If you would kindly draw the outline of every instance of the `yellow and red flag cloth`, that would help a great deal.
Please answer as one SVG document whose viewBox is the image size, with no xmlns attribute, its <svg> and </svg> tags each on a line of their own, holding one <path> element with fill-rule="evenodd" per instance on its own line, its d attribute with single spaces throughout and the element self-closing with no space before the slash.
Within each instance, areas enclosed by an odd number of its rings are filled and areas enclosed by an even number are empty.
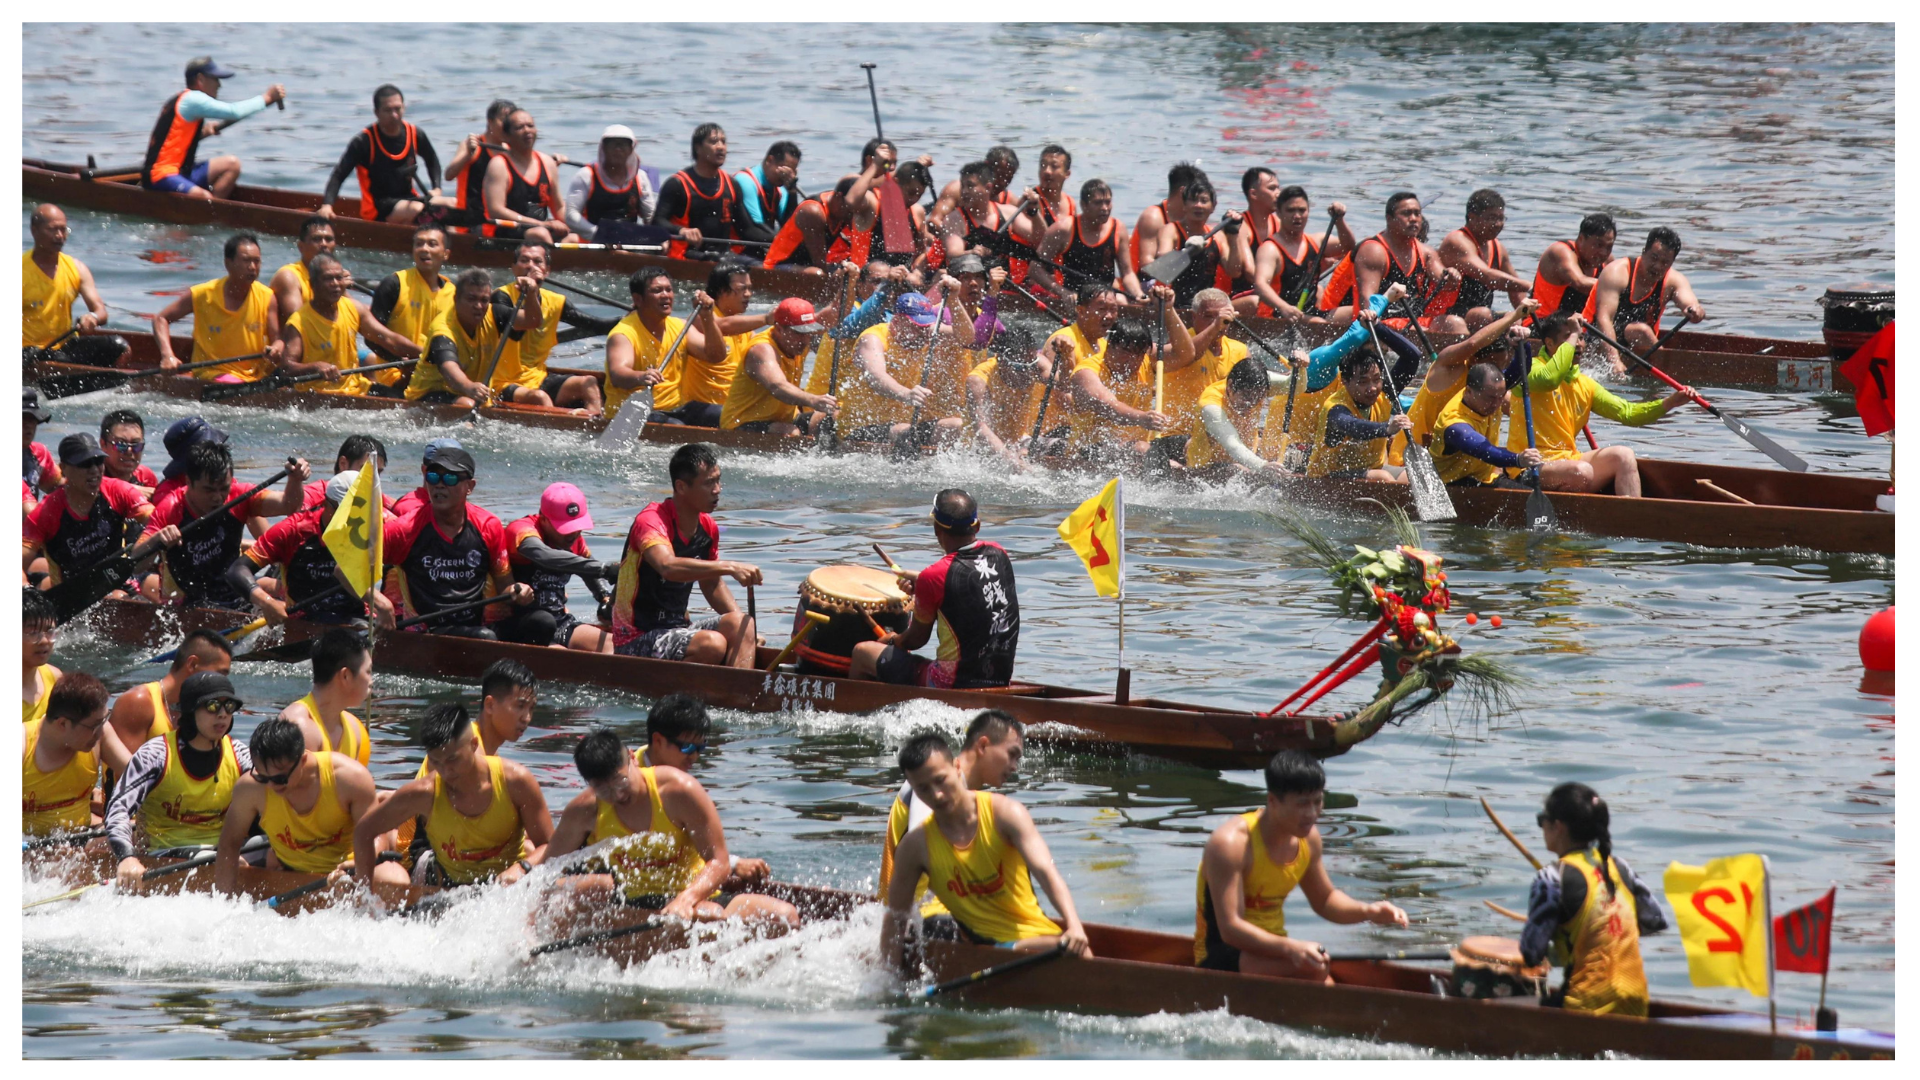
<svg viewBox="0 0 1920 1080">
<path fill-rule="evenodd" d="M 1124 504 L 1120 478 L 1115 477 L 1097 494 L 1083 503 L 1058 526 L 1058 534 L 1083 560 L 1100 596 L 1120 596 L 1124 589 Z"/>
<path fill-rule="evenodd" d="M 1831 888 L 1819 899 L 1774 919 L 1774 950 L 1776 970 L 1801 972 L 1825 975 L 1828 971 L 1835 890 Z"/>
<path fill-rule="evenodd" d="M 1675 914 L 1694 986 L 1738 986 L 1758 997 L 1771 997 L 1770 947 L 1773 929 L 1768 919 L 1767 872 L 1764 858 L 1753 853 L 1712 860 L 1704 867 L 1670 863 L 1664 878 L 1664 890 Z"/>
<path fill-rule="evenodd" d="M 369 457 L 347 495 L 340 503 L 322 533 L 322 541 L 356 594 L 363 596 L 380 581 L 383 558 L 383 506 L 374 459 Z"/>
<path fill-rule="evenodd" d="M 1895 377 L 1894 372 L 1895 338 L 1894 323 L 1889 322 L 1839 367 L 1840 371 L 1855 388 L 1856 404 L 1868 436 L 1877 436 L 1894 429 L 1894 409 Z"/>
</svg>

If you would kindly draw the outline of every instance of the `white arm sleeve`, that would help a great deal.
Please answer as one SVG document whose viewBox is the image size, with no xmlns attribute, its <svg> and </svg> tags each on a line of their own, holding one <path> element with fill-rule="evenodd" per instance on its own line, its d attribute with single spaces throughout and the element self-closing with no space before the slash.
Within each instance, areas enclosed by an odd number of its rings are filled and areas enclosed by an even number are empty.
<svg viewBox="0 0 1920 1080">
<path fill-rule="evenodd" d="M 590 171 L 584 168 L 577 170 L 568 187 L 564 205 L 564 219 L 572 231 L 590 241 L 594 233 L 594 226 L 584 218 L 584 209 L 591 190 Z"/>
<path fill-rule="evenodd" d="M 1267 463 L 1250 449 L 1246 447 L 1223 409 L 1216 405 L 1208 404 L 1202 407 L 1201 414 L 1205 430 L 1214 443 L 1236 463 L 1251 470 L 1263 469 Z"/>
</svg>

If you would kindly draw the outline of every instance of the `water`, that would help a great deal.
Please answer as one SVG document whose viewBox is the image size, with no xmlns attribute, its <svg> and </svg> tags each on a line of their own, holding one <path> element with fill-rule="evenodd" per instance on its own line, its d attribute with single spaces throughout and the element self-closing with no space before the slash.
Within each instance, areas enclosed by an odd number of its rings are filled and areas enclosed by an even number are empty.
<svg viewBox="0 0 1920 1080">
<path fill-rule="evenodd" d="M 1467 191 L 1490 182 L 1505 192 L 1518 267 L 1592 208 L 1614 212 L 1626 238 L 1656 222 L 1681 229 L 1682 261 L 1719 329 L 1812 338 L 1826 283 L 1892 280 L 1892 43 L 1881 30 L 1845 27 L 1228 27 L 599 27 L 558 66 L 470 28 L 42 26 L 25 27 L 25 153 L 63 159 L 133 157 L 183 58 L 209 48 L 242 71 L 230 94 L 284 80 L 294 99 L 221 137 L 255 182 L 317 189 L 379 76 L 404 72 L 411 114 L 446 152 L 501 92 L 535 109 L 546 148 L 584 157 L 604 123 L 634 125 L 647 162 L 675 169 L 693 123 L 720 117 L 744 163 L 776 136 L 799 139 L 810 190 L 849 166 L 871 123 L 858 61 L 878 61 L 888 134 L 936 160 L 941 179 L 993 141 L 1010 141 L 1028 163 L 1056 138 L 1075 151 L 1075 180 L 1105 176 L 1130 222 L 1174 159 L 1198 156 L 1223 189 L 1256 161 L 1355 207 L 1357 225 L 1403 185 L 1428 194 L 1437 225 L 1451 227 Z M 1751 850 L 1771 855 L 1781 908 L 1840 884 L 1830 1000 L 1848 1024 L 1893 1024 L 1893 712 L 1891 688 L 1863 687 L 1854 642 L 1862 621 L 1894 598 L 1891 559 L 1739 550 L 1430 528 L 1464 609 L 1503 614 L 1507 628 L 1468 639 L 1529 678 L 1518 712 L 1492 720 L 1431 711 L 1331 762 L 1327 852 L 1334 883 L 1365 900 L 1391 895 L 1415 920 L 1408 932 L 1328 925 L 1295 900 L 1292 932 L 1338 949 L 1425 946 L 1509 929 L 1481 901 L 1523 907 L 1528 872 L 1473 802 L 1486 794 L 1538 852 L 1529 813 L 1554 782 L 1594 784 L 1614 806 L 1616 850 L 1655 882 L 1663 866 Z M 722 949 L 716 968 L 669 956 L 624 973 L 583 957 L 525 966 L 525 913 L 502 897 L 424 927 L 327 912 L 288 922 L 201 897 L 132 901 L 99 895 L 23 920 L 24 1055 L 265 1056 L 424 1052 L 471 1056 L 1369 1056 L 1413 1051 L 1309 1035 L 1222 1015 L 1128 1019 L 900 1007 L 873 970 L 871 921 Z M 865 558 L 872 539 L 915 567 L 934 557 L 923 509 L 938 487 L 967 486 L 1017 565 L 1025 623 L 1019 670 L 1027 678 L 1096 687 L 1111 679 L 1114 619 L 1052 529 L 1101 478 L 1019 474 L 957 454 L 908 472 L 884 461 L 727 457 L 723 545 L 766 569 L 771 612 L 814 566 Z M 1267 496 L 1130 483 L 1128 649 L 1136 693 L 1268 708 L 1358 634 L 1300 550 L 1263 519 Z M 871 889 L 899 743 L 921 724 L 959 730 L 965 715 L 923 703 L 872 718 L 731 715 L 702 771 L 738 852 L 766 857 L 783 879 Z M 1032 807 L 1086 918 L 1180 932 L 1192 927 L 1193 872 L 1208 829 L 1261 800 L 1258 774 L 1038 751 L 1010 791 Z M 547 482 L 579 482 L 592 499 L 596 556 L 615 557 L 632 511 L 666 493 L 664 447 L 603 454 L 573 439 L 493 425 L 459 435 L 480 459 L 479 502 L 506 518 L 528 513 Z M 72 251 L 91 265 L 118 324 L 218 271 L 219 233 L 75 211 Z M 529 736 L 510 752 L 539 775 L 556 810 L 576 789 L 570 742 L 592 720 L 638 734 L 646 702 L 594 687 L 546 686 Z M 1861 437 L 1850 400 L 1721 391 L 1821 470 L 1881 473 L 1886 447 Z M 205 414 L 232 433 L 246 478 L 293 451 L 322 462 L 360 423 L 351 416 L 211 408 Z M 414 771 L 411 723 L 426 702 L 466 698 L 471 688 L 381 673 L 371 710 L 376 778 L 391 786 Z M 1647 454 L 1766 465 L 1714 420 L 1688 410 L 1648 430 L 1596 429 Z M 275 665 L 241 673 L 242 731 L 305 690 L 305 668 Z M 55 662 L 103 673 L 117 689 L 152 676 L 135 654 L 70 631 Z M 1655 993 L 1752 1008 L 1743 993 L 1692 989 L 1672 934 L 1643 943 Z M 398 491 L 434 428 L 382 420 Z M 115 397 L 58 402 L 42 441 L 90 426 Z M 1810 1012 L 1816 979 L 1781 976 L 1783 1014 Z M 1342 542 L 1383 542 L 1378 521 L 1320 520 Z M 139 395 L 154 441 L 185 403 Z M 738 72 L 692 92 L 678 71 Z M 265 238 L 269 269 L 293 256 L 289 241 Z M 353 251 L 363 278 L 397 261 Z"/>
</svg>

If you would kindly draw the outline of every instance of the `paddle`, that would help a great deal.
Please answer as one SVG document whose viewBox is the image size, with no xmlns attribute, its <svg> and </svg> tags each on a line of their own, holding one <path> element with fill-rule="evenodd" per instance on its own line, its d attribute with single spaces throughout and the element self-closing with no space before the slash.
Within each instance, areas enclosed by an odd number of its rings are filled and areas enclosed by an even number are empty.
<svg viewBox="0 0 1920 1080">
<path fill-rule="evenodd" d="M 1056 959 L 1069 952 L 1065 944 L 1058 944 L 1050 949 L 1033 953 L 976 971 L 968 975 L 938 984 L 921 991 L 922 999 L 932 998 L 941 994 L 970 987 L 981 982 L 1010 972 Z"/>
<path fill-rule="evenodd" d="M 596 446 L 602 449 L 610 449 L 631 442 L 644 426 L 653 404 L 653 391 L 651 387 L 641 387 L 628 396 L 616 414 L 596 440 Z M 660 370 L 676 355 L 702 308 L 698 308 L 684 324 L 673 342 L 658 358 L 654 370 Z M 836 361 L 839 351 L 836 347 Z"/>
<path fill-rule="evenodd" d="M 811 633 L 814 629 L 831 621 L 831 617 L 820 612 L 808 611 L 803 613 L 807 621 L 798 629 L 765 670 L 769 672 L 776 671 L 797 649 Z"/>
<path fill-rule="evenodd" d="M 152 368 L 130 371 L 103 368 L 95 371 L 75 372 L 58 372 L 37 380 L 35 384 L 46 398 L 50 400 L 126 385 L 134 380 L 165 374 L 177 375 L 227 364 L 263 358 L 267 353 L 259 352 L 236 357 L 198 362 L 170 369 Z"/>
<path fill-rule="evenodd" d="M 1072 320 L 1060 314 L 1037 296 L 1010 278 L 1003 283 L 1013 289 L 1055 320 L 1063 327 L 1072 325 Z"/>
<path fill-rule="evenodd" d="M 234 663 L 254 661 L 299 662 L 309 659 L 318 637 L 284 643 L 232 657 Z M 495 596 L 452 606 L 397 622 L 391 631 L 405 630 L 411 627 L 509 600 L 511 593 L 502 593 Z"/>
<path fill-rule="evenodd" d="M 888 173 L 877 187 L 883 235 L 884 248 L 887 254 L 914 254 L 912 223 L 903 194 L 890 168 Z M 877 139 L 884 141 L 874 75 L 875 63 L 861 63 L 866 73 L 875 123 Z"/>
<path fill-rule="evenodd" d="M 1427 449 L 1414 440 L 1412 429 L 1405 432 L 1406 440 L 1404 459 L 1418 517 L 1423 521 L 1451 520 L 1457 516 L 1453 503 Z M 1385 391 L 1389 396 L 1392 415 L 1402 415 L 1398 389 L 1387 370 L 1386 354 L 1382 349 L 1374 326 L 1370 321 L 1367 326 L 1381 367 Z"/>
<path fill-rule="evenodd" d="M 650 254 L 662 254 L 665 250 L 666 244 L 586 243 L 567 242 L 554 245 L 561 250 L 596 251 L 617 251 Z"/>
<path fill-rule="evenodd" d="M 929 338 L 926 352 L 913 389 L 918 389 L 925 385 L 928 373 L 933 363 L 934 352 L 941 326 L 945 322 L 949 304 L 949 296 L 943 292 L 941 304 L 935 321 L 929 328 Z M 894 457 L 902 457 L 910 453 L 923 409 L 922 405 L 916 403 L 912 411 L 907 432 L 894 449 Z"/>
<path fill-rule="evenodd" d="M 84 842 L 105 835 L 106 831 L 104 826 L 96 826 L 80 831 L 45 837 L 41 837 L 23 841 L 22 851 L 38 850 L 51 847 Z"/>
<path fill-rule="evenodd" d="M 1694 403 L 1722 421 L 1729 430 L 1768 456 L 1785 469 L 1796 472 L 1805 472 L 1811 467 L 1808 463 L 1770 438 L 1754 430 L 1736 415 L 1722 411 L 1651 363 L 1644 357 L 1607 336 L 1589 323 L 1588 330 L 1602 341 L 1628 356 L 1636 363 L 1675 390 L 1683 393 Z"/>
<path fill-rule="evenodd" d="M 333 884 L 330 874 L 323 874 L 312 881 L 262 901 L 260 905 L 270 910 L 275 910 L 298 899 L 318 892 Z M 383 862 L 404 860 L 405 856 L 402 852 L 384 851 L 377 856 L 377 861 Z"/>
<path fill-rule="evenodd" d="M 1551 531 L 1557 528 L 1557 515 L 1550 499 L 1542 489 L 1538 466 L 1527 469 L 1531 490 L 1525 504 L 1524 513 L 1529 529 L 1535 531 Z M 1530 376 L 1523 373 L 1520 390 L 1522 399 L 1528 449 L 1535 449 L 1535 434 L 1530 403 Z"/>
<path fill-rule="evenodd" d="M 259 380 L 236 384 L 211 384 L 202 393 L 202 400 L 208 402 L 220 402 L 322 380 L 331 381 L 348 376 L 417 364 L 420 360 L 416 358 L 390 361 L 338 370 L 336 375 L 330 378 L 324 373 L 318 372 L 299 375 L 284 375 L 276 373 Z"/>
<path fill-rule="evenodd" d="M 816 429 L 815 440 L 829 451 L 837 446 L 837 416 L 824 416 Z M 842 301 L 839 314 L 843 319 L 852 314 L 855 276 L 863 271 L 856 267 L 850 267 L 843 275 Z M 836 338 L 829 364 L 828 396 L 837 398 L 839 362 L 846 343 Z"/>
<path fill-rule="evenodd" d="M 1336 224 L 1330 213 L 1330 219 L 1321 241 L 1315 252 L 1310 273 L 1307 277 L 1295 306 L 1304 312 L 1308 310 L 1310 296 L 1318 282 L 1325 248 L 1330 240 Z"/>
<path fill-rule="evenodd" d="M 1490 910 L 1507 918 L 1523 922 L 1528 921 L 1528 915 L 1505 907 L 1488 900 L 1482 901 Z"/>
<path fill-rule="evenodd" d="M 204 851 L 181 862 L 144 871 L 139 879 L 144 883 L 164 877 L 190 871 L 210 864 L 217 859 L 217 851 Z M 111 883 L 110 881 L 92 883 L 58 895 L 22 905 L 24 910 L 76 898 L 93 889 Z M 267 836 L 261 835 L 250 838 L 240 849 L 242 853 L 260 850 L 269 843 Z"/>
<path fill-rule="evenodd" d="M 1501 833 L 1536 870 L 1544 866 L 1508 828 L 1499 817 L 1485 797 L 1481 796 L 1479 800 L 1488 818 Z"/>
<path fill-rule="evenodd" d="M 1067 365 L 1056 355 L 1053 359 L 1053 364 L 1048 381 L 1044 385 L 1029 441 L 1030 451 L 1037 450 L 1050 400 L 1061 372 Z"/>
<path fill-rule="evenodd" d="M 286 607 L 286 611 L 289 615 L 314 603 L 345 591 L 349 587 L 343 583 L 337 583 Z M 230 643 L 235 642 L 264 627 L 267 622 L 266 617 L 259 617 L 231 630 L 223 632 L 223 637 Z M 178 655 L 177 647 L 145 660 L 144 664 L 169 663 Z"/>
<path fill-rule="evenodd" d="M 588 945 L 597 944 L 648 931 L 665 928 L 669 923 L 657 918 L 650 918 L 639 923 L 617 928 L 590 932 L 537 946 L 528 953 L 529 960 L 545 955 Z"/>
<path fill-rule="evenodd" d="M 1405 950 L 1368 953 L 1355 953 L 1323 954 L 1327 963 L 1342 962 L 1360 962 L 1371 963 L 1395 961 L 1426 962 L 1443 962 L 1451 960 L 1451 952 L 1422 952 Z"/>
<path fill-rule="evenodd" d="M 1188 269 L 1194 257 L 1193 252 L 1204 247 L 1218 233 L 1225 228 L 1227 223 L 1221 222 L 1196 241 L 1191 238 L 1173 251 L 1160 255 L 1140 270 L 1140 277 L 1149 277 L 1164 283 L 1170 283 Z"/>
<path fill-rule="evenodd" d="M 1164 317 L 1165 309 L 1163 297 L 1155 296 L 1154 336 L 1155 350 L 1153 412 L 1163 413 L 1164 397 L 1164 373 L 1165 369 L 1164 356 L 1166 345 L 1164 330 Z"/>
<path fill-rule="evenodd" d="M 631 301 L 620 301 L 573 286 L 556 278 L 549 276 L 542 283 L 623 311 L 630 311 L 632 307 Z"/>
</svg>

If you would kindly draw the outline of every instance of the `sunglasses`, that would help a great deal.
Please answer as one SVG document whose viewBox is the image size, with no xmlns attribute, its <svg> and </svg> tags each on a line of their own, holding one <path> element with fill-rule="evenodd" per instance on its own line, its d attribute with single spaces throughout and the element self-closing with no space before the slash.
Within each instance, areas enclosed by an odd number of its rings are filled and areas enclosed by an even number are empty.
<svg viewBox="0 0 1920 1080">
<path fill-rule="evenodd" d="M 107 443 L 125 455 L 136 456 L 143 454 L 145 444 L 144 440 L 130 440 L 112 439 Z"/>
<path fill-rule="evenodd" d="M 252 775 L 255 780 L 263 784 L 278 786 L 286 786 L 299 766 L 297 764 L 282 773 L 269 775 L 262 772 L 257 768 L 252 771 Z"/>
<path fill-rule="evenodd" d="M 234 699 L 216 699 L 199 703 L 197 708 L 213 713 L 222 713 L 228 715 L 236 714 L 242 707 L 243 703 Z"/>
<path fill-rule="evenodd" d="M 684 755 L 694 755 L 702 753 L 707 749 L 708 744 L 703 742 L 688 743 L 676 744 L 679 752 Z"/>
<path fill-rule="evenodd" d="M 1552 820 L 1546 812 L 1541 812 L 1536 814 L 1536 822 L 1538 826 L 1543 827 Z"/>
<path fill-rule="evenodd" d="M 455 486 L 468 480 L 470 476 L 454 472 L 428 471 L 423 475 L 427 484 L 433 486 Z"/>
</svg>

